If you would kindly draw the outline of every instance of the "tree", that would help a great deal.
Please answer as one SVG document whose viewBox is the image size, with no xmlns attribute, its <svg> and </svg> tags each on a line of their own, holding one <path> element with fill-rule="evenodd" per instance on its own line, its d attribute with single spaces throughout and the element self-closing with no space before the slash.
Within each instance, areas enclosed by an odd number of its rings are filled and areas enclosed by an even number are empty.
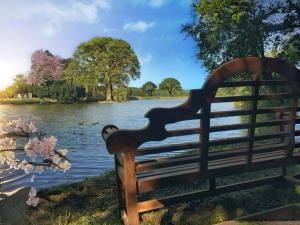
<svg viewBox="0 0 300 225">
<path fill-rule="evenodd" d="M 295 29 L 300 28 L 299 11 L 300 3 L 292 0 L 284 2 L 277 0 L 270 1 L 256 0 L 199 0 L 193 6 L 193 10 L 195 17 L 192 23 L 183 26 L 183 30 L 195 40 L 198 49 L 197 56 L 204 64 L 209 71 L 211 71 L 222 63 L 236 57 L 249 56 L 258 56 L 263 57 L 268 50 L 273 48 L 278 39 L 285 39 L 294 34 Z"/>
<path fill-rule="evenodd" d="M 13 84 L 6 88 L 3 92 L 3 96 L 7 97 L 11 97 L 11 98 L 18 94 L 19 94 L 23 95 L 28 93 L 31 92 L 31 86 L 28 84 L 27 83 L 25 76 L 22 74 L 17 74 L 15 78 Z"/>
<path fill-rule="evenodd" d="M 176 90 L 182 90 L 181 85 L 179 81 L 173 78 L 168 78 L 164 79 L 159 85 L 159 88 L 162 90 L 167 90 L 170 96 L 171 96 L 173 91 Z"/>
<path fill-rule="evenodd" d="M 32 63 L 31 70 L 27 78 L 27 82 L 30 84 L 37 85 L 44 85 L 48 82 L 59 80 L 63 78 L 63 68 L 62 59 L 58 56 L 53 56 L 49 51 L 37 50 L 32 54 L 31 61 Z"/>
<path fill-rule="evenodd" d="M 149 96 L 153 96 L 153 93 L 157 87 L 153 82 L 149 81 L 145 83 L 142 87 L 143 91 L 145 91 Z"/>
<path fill-rule="evenodd" d="M 79 45 L 74 53 L 72 61 L 68 63 L 65 73 L 66 79 L 78 85 L 79 84 L 84 85 L 87 94 L 92 89 L 93 94 L 100 84 L 105 87 L 106 93 L 106 100 L 110 101 L 115 99 L 114 96 L 114 91 L 120 88 L 128 87 L 129 79 L 136 79 L 140 77 L 140 65 L 137 57 L 131 46 L 126 41 L 119 39 L 115 39 L 108 37 L 95 37 L 89 41 Z"/>
</svg>

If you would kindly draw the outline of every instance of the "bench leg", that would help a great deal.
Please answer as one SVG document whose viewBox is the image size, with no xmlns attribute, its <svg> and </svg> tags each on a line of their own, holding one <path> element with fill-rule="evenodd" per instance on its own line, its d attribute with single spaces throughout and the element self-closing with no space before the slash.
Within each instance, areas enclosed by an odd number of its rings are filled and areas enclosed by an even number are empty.
<svg viewBox="0 0 300 225">
<path fill-rule="evenodd" d="M 123 188 L 124 190 L 122 183 L 120 179 L 117 170 L 118 172 L 118 167 L 119 167 L 116 157 L 115 158 L 115 170 L 116 176 L 115 174 L 116 178 L 116 188 L 118 205 L 119 215 L 121 219 L 122 217 L 122 210 L 124 210 L 124 203 Z"/>
<path fill-rule="evenodd" d="M 135 167 L 134 156 L 134 152 L 126 152 L 124 158 L 124 184 L 125 182 L 124 188 L 125 188 L 124 192 L 126 205 L 126 211 L 129 225 L 139 225 L 139 215 L 137 209 L 137 193 L 136 182 Z"/>
</svg>

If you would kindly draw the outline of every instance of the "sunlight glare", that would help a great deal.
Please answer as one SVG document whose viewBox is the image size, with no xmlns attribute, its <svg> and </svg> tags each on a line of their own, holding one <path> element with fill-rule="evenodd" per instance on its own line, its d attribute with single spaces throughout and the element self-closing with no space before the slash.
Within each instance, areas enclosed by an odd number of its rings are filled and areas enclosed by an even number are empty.
<svg viewBox="0 0 300 225">
<path fill-rule="evenodd" d="M 14 77 L 17 73 L 16 67 L 15 69 L 13 66 L 13 65 L 3 62 L 0 61 L 0 90 L 2 90 L 6 87 L 10 85 L 13 81 Z"/>
</svg>

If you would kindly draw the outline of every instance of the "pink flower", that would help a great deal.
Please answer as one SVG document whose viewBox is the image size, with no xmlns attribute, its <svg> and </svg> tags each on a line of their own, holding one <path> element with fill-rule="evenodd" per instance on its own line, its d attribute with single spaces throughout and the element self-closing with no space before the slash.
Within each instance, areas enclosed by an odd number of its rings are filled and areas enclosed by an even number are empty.
<svg viewBox="0 0 300 225">
<path fill-rule="evenodd" d="M 59 164 L 60 168 L 64 171 L 62 172 L 65 172 L 70 169 L 71 165 L 69 161 L 65 160 L 63 162 Z"/>
<path fill-rule="evenodd" d="M 36 197 L 37 192 L 35 188 L 31 187 L 30 191 L 28 196 L 29 196 L 28 200 L 26 202 L 28 206 L 31 206 L 36 207 L 38 205 L 39 199 L 40 198 Z"/>
<path fill-rule="evenodd" d="M 38 130 L 33 121 L 30 121 L 28 128 L 32 133 L 36 133 Z"/>
<path fill-rule="evenodd" d="M 57 150 L 61 155 L 66 156 L 68 152 L 68 150 L 66 149 L 60 149 L 58 150 Z"/>
<path fill-rule="evenodd" d="M 63 66 L 61 58 L 58 56 L 54 56 L 49 53 L 49 52 L 41 50 L 36 50 L 32 55 L 31 61 L 32 63 L 31 70 L 27 78 L 27 82 L 30 84 L 37 85 L 41 85 L 50 80 L 58 80 L 62 78 L 63 74 Z"/>
</svg>

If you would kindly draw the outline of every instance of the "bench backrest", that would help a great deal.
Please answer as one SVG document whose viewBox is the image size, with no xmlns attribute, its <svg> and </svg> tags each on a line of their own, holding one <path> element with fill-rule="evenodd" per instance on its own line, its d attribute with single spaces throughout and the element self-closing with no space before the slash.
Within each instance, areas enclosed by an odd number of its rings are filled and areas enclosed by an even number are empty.
<svg viewBox="0 0 300 225">
<path fill-rule="evenodd" d="M 116 153 L 134 151 L 137 156 L 162 153 L 172 151 L 192 149 L 199 149 L 200 159 L 200 165 L 202 170 L 207 170 L 210 151 L 215 151 L 216 146 L 225 146 L 239 144 L 246 148 L 245 154 L 249 164 L 252 160 L 252 152 L 266 141 L 285 143 L 288 145 L 286 153 L 286 157 L 290 157 L 295 146 L 298 147 L 298 143 L 295 144 L 295 136 L 299 135 L 299 131 L 295 131 L 295 124 L 300 122 L 296 117 L 296 113 L 300 110 L 297 104 L 300 84 L 300 71 L 293 66 L 279 59 L 250 57 L 236 59 L 224 64 L 215 70 L 208 78 L 202 89 L 191 90 L 188 100 L 180 106 L 172 108 L 157 108 L 151 110 L 144 116 L 149 119 L 149 123 L 146 128 L 138 130 L 119 130 L 111 134 L 106 141 L 107 148 L 110 153 Z M 138 148 L 143 144 L 150 141 L 161 141 L 169 137 L 174 137 L 194 134 L 199 135 L 199 140 L 192 142 L 187 142 L 176 144 L 142 148 Z M 230 111 L 220 111 L 214 112 L 212 109 L 212 103 L 222 103 L 225 102 L 245 102 L 243 108 Z M 166 129 L 166 125 L 186 120 L 201 120 L 198 127 L 173 130 Z M 211 122 L 216 118 L 225 118 L 220 121 L 226 121 L 226 117 L 243 116 L 245 117 L 241 123 L 235 124 L 221 124 L 217 125 Z M 220 139 L 213 139 L 212 132 L 230 132 L 240 130 L 241 136 L 232 138 Z M 223 89 L 230 89 L 226 92 L 238 87 L 240 88 L 241 95 L 235 96 L 218 96 L 219 91 Z M 261 118 L 261 114 L 270 114 L 272 119 L 265 121 Z M 263 151 L 269 151 L 276 150 L 276 145 L 269 147 Z M 264 130 L 265 127 L 268 132 L 258 134 L 258 130 Z M 269 133 L 270 127 L 273 132 Z"/>
<path fill-rule="evenodd" d="M 281 60 L 277 59 L 268 58 L 246 57 L 233 60 L 224 64 L 213 72 L 208 78 L 203 87 L 205 95 L 201 111 L 203 116 L 201 122 L 201 139 L 202 147 L 201 152 L 203 161 L 201 164 L 202 170 L 207 170 L 207 163 L 208 153 L 214 150 L 217 146 L 223 150 L 230 148 L 243 148 L 247 163 L 251 164 L 253 157 L 253 153 L 274 151 L 285 148 L 285 152 L 279 152 L 276 154 L 284 154 L 285 157 L 291 157 L 295 146 L 295 126 L 298 107 L 297 107 L 299 92 L 300 73 L 296 68 Z M 230 102 L 236 105 L 239 103 L 243 107 L 230 111 L 224 111 L 212 112 L 212 103 L 223 103 Z M 226 118 L 232 116 L 241 116 L 241 122 L 236 124 L 230 124 L 226 123 Z M 226 138 L 210 138 L 214 132 L 226 132 Z M 213 125 L 211 121 L 217 118 L 222 121 L 217 126 Z M 239 130 L 241 134 L 234 138 L 234 131 Z M 222 94 L 227 92 L 227 96 L 219 96 L 218 93 Z M 231 91 L 234 94 L 228 96 Z"/>
</svg>

